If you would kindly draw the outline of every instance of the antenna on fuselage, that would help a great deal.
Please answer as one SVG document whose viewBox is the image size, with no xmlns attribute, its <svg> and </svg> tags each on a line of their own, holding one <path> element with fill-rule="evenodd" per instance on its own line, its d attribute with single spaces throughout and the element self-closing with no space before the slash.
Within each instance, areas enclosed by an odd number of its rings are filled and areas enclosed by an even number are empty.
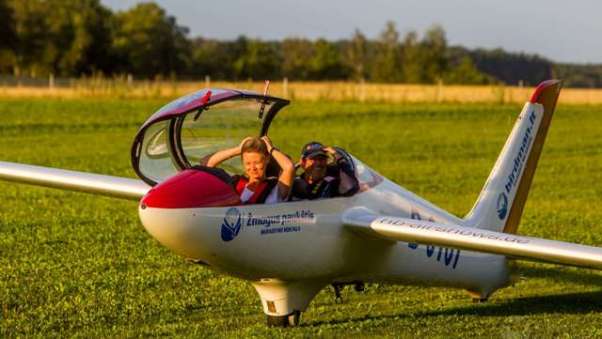
<svg viewBox="0 0 602 339">
<path fill-rule="evenodd" d="M 259 111 L 258 118 L 261 119 L 263 118 L 264 110 L 265 110 L 265 106 L 267 103 L 267 96 L 269 88 L 270 81 L 269 80 L 265 80 L 265 84 L 263 94 L 264 98 Z"/>
</svg>

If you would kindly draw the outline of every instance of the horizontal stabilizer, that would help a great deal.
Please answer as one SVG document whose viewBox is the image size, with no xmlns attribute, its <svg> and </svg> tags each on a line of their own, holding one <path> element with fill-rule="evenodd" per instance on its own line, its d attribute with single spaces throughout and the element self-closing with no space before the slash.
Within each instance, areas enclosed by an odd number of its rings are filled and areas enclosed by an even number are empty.
<svg viewBox="0 0 602 339">
<path fill-rule="evenodd" d="M 67 170 L 58 169 L 7 162 L 0 161 L 0 180 L 11 181 L 56 188 L 85 192 L 126 199 L 135 200 L 139 200 L 151 187 L 139 179 L 134 179 Z"/>
<path fill-rule="evenodd" d="M 396 217 L 382 216 L 371 214 L 365 209 L 351 209 L 343 215 L 343 222 L 345 226 L 357 231 L 386 240 L 435 245 L 487 253 L 496 254 L 522 259 L 567 265 L 602 269 L 602 248 L 544 239 L 491 231 L 483 229 Z"/>
</svg>

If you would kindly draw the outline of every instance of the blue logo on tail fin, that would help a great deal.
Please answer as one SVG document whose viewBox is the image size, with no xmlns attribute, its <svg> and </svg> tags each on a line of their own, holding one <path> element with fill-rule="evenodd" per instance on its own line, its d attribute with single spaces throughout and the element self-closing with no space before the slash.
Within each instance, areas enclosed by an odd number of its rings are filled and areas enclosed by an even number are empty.
<svg viewBox="0 0 602 339">
<path fill-rule="evenodd" d="M 497 213 L 500 220 L 504 220 L 507 214 L 508 206 L 508 200 L 506 195 L 503 191 L 498 197 L 497 202 Z"/>
</svg>

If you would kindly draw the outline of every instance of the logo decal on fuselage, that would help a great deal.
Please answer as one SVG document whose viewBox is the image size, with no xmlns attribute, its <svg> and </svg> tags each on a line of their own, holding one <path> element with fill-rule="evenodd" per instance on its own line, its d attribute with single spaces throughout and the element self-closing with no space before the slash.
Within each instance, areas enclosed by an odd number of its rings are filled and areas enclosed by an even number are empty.
<svg viewBox="0 0 602 339">
<path fill-rule="evenodd" d="M 241 218 L 241 213 L 237 208 L 233 207 L 228 209 L 224 217 L 223 222 L 221 226 L 221 237 L 223 241 L 230 241 L 234 239 L 238 234 L 240 232 L 242 223 Z"/>
<path fill-rule="evenodd" d="M 308 209 L 300 210 L 296 210 L 293 212 L 278 214 L 254 214 L 254 212 L 243 209 L 244 213 L 234 207 L 226 211 L 221 228 L 221 237 L 223 241 L 227 242 L 236 238 L 243 228 L 247 228 L 253 232 L 257 231 L 259 235 L 265 235 L 280 234 L 303 231 L 301 225 L 309 225 L 317 223 L 314 212 Z"/>
<path fill-rule="evenodd" d="M 498 197 L 497 202 L 497 213 L 500 220 L 504 220 L 507 214 L 508 206 L 508 200 L 506 195 L 503 191 Z"/>
</svg>

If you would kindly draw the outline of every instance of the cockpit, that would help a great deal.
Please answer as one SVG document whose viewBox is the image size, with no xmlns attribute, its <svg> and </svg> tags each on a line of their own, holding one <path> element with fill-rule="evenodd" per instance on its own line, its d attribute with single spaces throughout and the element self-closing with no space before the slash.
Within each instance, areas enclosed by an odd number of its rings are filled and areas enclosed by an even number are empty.
<svg viewBox="0 0 602 339">
<path fill-rule="evenodd" d="M 288 100 L 252 92 L 226 89 L 203 89 L 180 98 L 164 106 L 151 116 L 142 126 L 136 135 L 131 150 L 132 165 L 138 176 L 152 187 L 159 184 L 184 171 L 198 169 L 204 160 L 219 150 L 237 146 L 244 137 L 267 135 L 270 126 L 277 113 L 284 107 L 289 104 Z M 220 165 L 221 170 L 229 175 L 242 174 L 240 158 L 233 158 Z M 374 177 L 366 167 L 353 158 L 360 185 L 367 188 L 365 179 L 373 181 Z M 214 171 L 208 171 L 210 175 L 221 176 Z M 223 175 L 220 180 L 224 181 Z"/>
<path fill-rule="evenodd" d="M 152 186 L 159 183 L 179 172 L 199 164 L 202 159 L 221 149 L 237 145 L 244 137 L 252 135 L 266 135 L 272 120 L 280 109 L 289 104 L 288 100 L 242 91 L 218 89 L 204 89 L 178 99 L 162 107 L 146 121 L 136 135 L 132 148 L 132 164 L 139 177 Z M 221 166 L 228 172 L 240 172 L 240 161 L 233 159 Z"/>
</svg>

